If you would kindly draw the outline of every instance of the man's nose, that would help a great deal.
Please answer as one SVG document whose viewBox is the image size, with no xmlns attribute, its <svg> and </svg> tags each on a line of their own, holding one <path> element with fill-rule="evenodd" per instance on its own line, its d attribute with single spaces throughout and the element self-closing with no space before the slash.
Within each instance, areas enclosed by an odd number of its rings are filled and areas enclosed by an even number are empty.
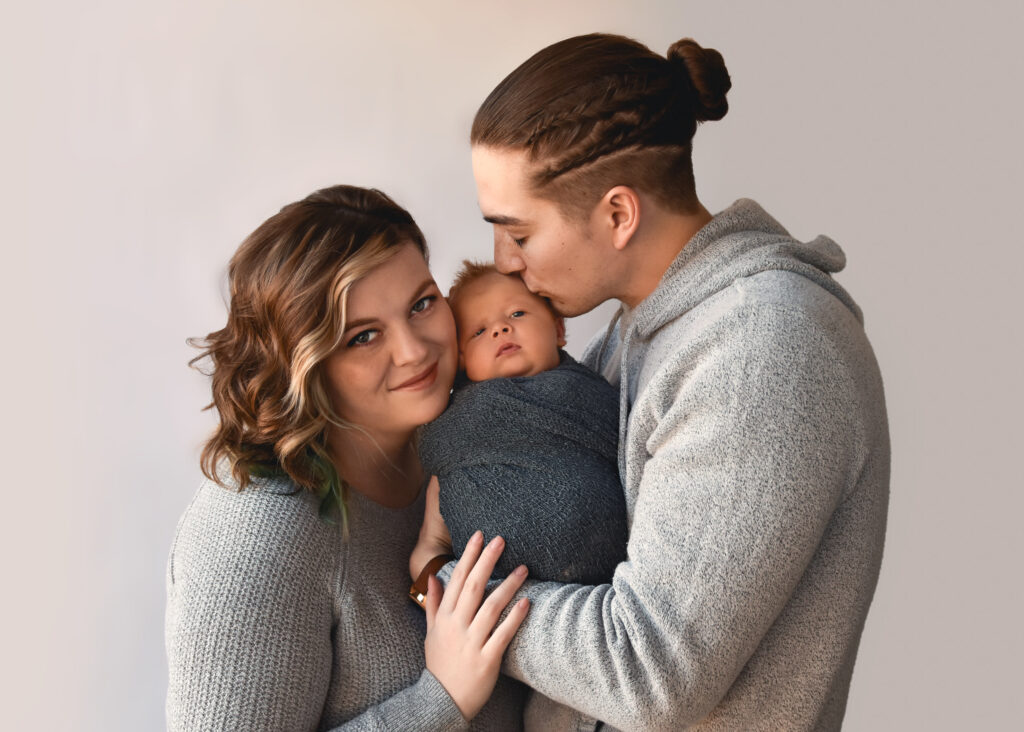
<svg viewBox="0 0 1024 732">
<path fill-rule="evenodd" d="M 504 241 L 508 237 L 496 237 L 494 247 L 494 256 L 496 268 L 503 274 L 512 274 L 525 270 L 525 265 L 518 253 L 518 249 L 512 242 Z"/>
</svg>

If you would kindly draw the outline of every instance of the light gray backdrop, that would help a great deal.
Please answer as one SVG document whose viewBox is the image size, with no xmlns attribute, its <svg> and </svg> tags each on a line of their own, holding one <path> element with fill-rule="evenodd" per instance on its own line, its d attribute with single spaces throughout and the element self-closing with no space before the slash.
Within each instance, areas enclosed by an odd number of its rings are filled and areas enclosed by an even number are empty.
<svg viewBox="0 0 1024 732">
<path fill-rule="evenodd" d="M 3 724 L 5 729 L 154 730 L 162 727 L 166 677 L 163 644 L 164 566 L 174 526 L 198 482 L 197 453 L 210 422 L 207 384 L 184 365 L 192 354 L 183 340 L 223 325 L 223 266 L 241 239 L 276 208 L 326 184 L 345 182 L 381 187 L 410 208 L 433 244 L 434 272 L 444 288 L 461 258 L 489 256 L 490 234 L 476 207 L 466 136 L 475 107 L 506 73 L 540 47 L 567 36 L 599 29 L 633 35 L 661 52 L 682 36 L 722 50 L 734 81 L 728 117 L 697 132 L 695 162 L 701 197 L 715 211 L 744 195 L 755 198 L 802 239 L 826 232 L 845 246 L 850 265 L 839 277 L 859 301 L 885 377 L 894 449 L 890 525 L 882 574 L 855 671 L 847 716 L 847 730 L 1003 728 L 1019 722 L 1021 581 L 1020 372 L 1021 192 L 1021 2 L 1002 2 L 514 2 L 263 2 L 96 0 L 21 4 L 0 22 L 2 269 L 5 503 L 0 525 Z M 598 322 L 575 322 L 570 344 L 577 353 Z"/>
</svg>

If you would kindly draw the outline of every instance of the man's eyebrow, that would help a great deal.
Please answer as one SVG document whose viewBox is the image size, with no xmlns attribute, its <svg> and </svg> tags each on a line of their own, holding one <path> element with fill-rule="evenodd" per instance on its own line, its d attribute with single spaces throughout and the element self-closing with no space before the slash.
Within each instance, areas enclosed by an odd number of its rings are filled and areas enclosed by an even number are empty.
<svg viewBox="0 0 1024 732">
<path fill-rule="evenodd" d="M 493 224 L 507 226 L 520 226 L 525 225 L 526 222 L 515 217 L 500 215 L 486 215 L 483 217 L 486 222 Z"/>
</svg>

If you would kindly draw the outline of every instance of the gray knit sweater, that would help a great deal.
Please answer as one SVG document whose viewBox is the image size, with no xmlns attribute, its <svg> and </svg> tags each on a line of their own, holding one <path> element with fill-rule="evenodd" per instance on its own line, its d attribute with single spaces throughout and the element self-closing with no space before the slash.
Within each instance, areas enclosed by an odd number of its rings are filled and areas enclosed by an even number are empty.
<svg viewBox="0 0 1024 732">
<path fill-rule="evenodd" d="M 318 518 L 316 498 L 281 480 L 261 480 L 240 493 L 204 481 L 180 522 L 168 562 L 166 640 L 170 674 L 166 710 L 169 730 L 455 730 L 468 728 L 452 699 L 424 664 L 425 614 L 406 597 L 409 584 L 407 565 L 422 520 L 424 495 L 407 508 L 391 511 L 353 492 L 350 498 L 349 541 L 343 542 L 339 528 Z M 495 730 L 517 729 L 521 724 L 522 686 L 502 678 L 491 700 L 471 727 Z"/>
<path fill-rule="evenodd" d="M 630 524 L 628 559 L 619 565 L 610 584 L 583 587 L 550 582 L 527 585 L 533 607 L 506 655 L 504 671 L 540 690 L 527 713 L 527 727 L 564 729 L 574 722 L 552 699 L 625 730 L 835 730 L 841 725 L 859 640 L 878 577 L 886 523 L 890 451 L 881 378 L 856 305 L 830 275 L 844 266 L 843 251 L 825 236 L 800 244 L 753 201 L 740 200 L 699 231 L 669 268 L 655 291 L 631 312 L 623 311 L 606 336 L 592 343 L 583 360 L 619 385 L 621 410 L 619 460 Z"/>
</svg>

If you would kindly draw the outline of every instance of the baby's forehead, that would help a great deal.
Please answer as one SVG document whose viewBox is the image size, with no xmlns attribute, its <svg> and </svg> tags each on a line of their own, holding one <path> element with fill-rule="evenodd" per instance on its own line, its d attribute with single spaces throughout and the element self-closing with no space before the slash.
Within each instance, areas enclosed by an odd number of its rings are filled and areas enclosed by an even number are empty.
<svg viewBox="0 0 1024 732">
<path fill-rule="evenodd" d="M 465 286 L 459 295 L 458 300 L 471 300 L 478 301 L 484 298 L 496 301 L 526 297 L 536 297 L 528 289 L 522 279 L 517 276 L 492 272 L 479 277 Z"/>
<path fill-rule="evenodd" d="M 473 289 L 461 293 L 455 302 L 450 303 L 455 317 L 469 319 L 485 315 L 484 309 L 485 305 L 491 307 L 497 306 L 501 307 L 506 303 L 522 299 L 524 294 L 531 295 L 527 289 L 524 293 L 488 291 L 483 289 Z"/>
<path fill-rule="evenodd" d="M 530 291 L 519 277 L 497 273 L 489 273 L 465 286 L 451 305 L 456 318 L 471 318 L 484 315 L 480 308 L 487 306 L 492 307 L 515 303 L 535 302 L 542 305 L 546 304 L 544 300 Z"/>
</svg>

